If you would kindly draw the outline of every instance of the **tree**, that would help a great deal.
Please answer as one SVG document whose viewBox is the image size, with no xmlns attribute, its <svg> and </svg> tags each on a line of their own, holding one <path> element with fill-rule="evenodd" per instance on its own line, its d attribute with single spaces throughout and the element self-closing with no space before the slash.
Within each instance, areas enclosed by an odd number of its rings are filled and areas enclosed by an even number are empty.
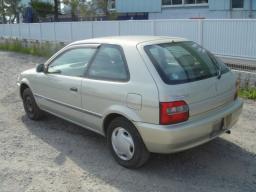
<svg viewBox="0 0 256 192">
<path fill-rule="evenodd" d="M 69 6 L 71 10 L 71 16 L 73 21 L 77 20 L 79 15 L 82 19 L 86 20 L 90 19 L 90 20 L 94 17 L 96 12 L 95 11 L 94 7 L 91 5 L 93 5 L 91 1 L 87 2 L 86 2 L 79 0 L 64 0 L 63 3 Z"/>
<path fill-rule="evenodd" d="M 6 17 L 7 15 L 9 19 L 9 23 L 14 23 L 16 20 L 18 24 L 19 22 L 19 14 L 22 10 L 21 0 L 4 0 L 4 4 L 7 6 L 5 6 L 6 12 Z"/>
<path fill-rule="evenodd" d="M 0 14 L 2 22 L 2 23 L 6 23 L 6 6 L 4 0 L 0 0 Z"/>
<path fill-rule="evenodd" d="M 106 0 L 96 0 L 95 3 L 97 5 L 95 5 L 103 14 L 107 16 L 108 14 L 108 1 Z"/>
<path fill-rule="evenodd" d="M 53 5 L 47 2 L 45 2 L 37 0 L 32 0 L 31 2 L 31 6 L 36 13 L 40 18 L 44 18 L 48 15 L 53 13 Z"/>
<path fill-rule="evenodd" d="M 58 21 L 59 9 L 59 0 L 54 0 L 54 20 L 57 21 Z"/>
<path fill-rule="evenodd" d="M 113 20 L 117 19 L 118 15 L 116 11 L 109 11 L 109 1 L 107 0 L 96 0 L 95 3 L 95 7 L 97 7 L 100 11 L 101 12 L 105 15 L 107 19 L 112 20 Z"/>
<path fill-rule="evenodd" d="M 72 20 L 73 21 L 77 20 L 77 16 L 78 8 L 80 4 L 80 1 L 78 0 L 64 0 L 63 3 L 70 6 L 71 10 L 71 14 Z"/>
<path fill-rule="evenodd" d="M 106 16 L 107 19 L 115 20 L 117 17 L 118 16 L 116 12 L 110 11 L 112 12 L 109 12 L 108 7 L 108 1 L 106 0 L 94 0 L 90 1 L 72 0 L 64 0 L 63 3 L 69 6 L 71 10 L 71 16 L 73 21 L 76 20 L 77 20 L 78 16 L 79 16 L 86 20 L 90 20 L 94 18 L 94 17 L 98 15 L 102 16 Z"/>
<path fill-rule="evenodd" d="M 81 4 L 79 7 L 80 15 L 81 16 L 83 20 L 92 20 L 95 16 L 96 12 L 94 8 L 93 7 L 91 2 L 89 2 L 85 4 Z"/>
</svg>

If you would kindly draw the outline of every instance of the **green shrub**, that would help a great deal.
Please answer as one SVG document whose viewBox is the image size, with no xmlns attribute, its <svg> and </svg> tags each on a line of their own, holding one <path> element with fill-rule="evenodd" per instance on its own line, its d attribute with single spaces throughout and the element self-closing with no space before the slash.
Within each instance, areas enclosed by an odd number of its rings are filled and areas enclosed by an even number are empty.
<svg viewBox="0 0 256 192">
<path fill-rule="evenodd" d="M 47 42 L 41 43 L 28 43 L 29 46 L 24 46 L 21 41 L 17 40 L 6 40 L 5 42 L 1 43 L 0 44 L 0 50 L 5 51 L 9 51 L 21 53 L 29 54 L 37 56 L 47 57 L 47 58 L 54 54 L 57 51 L 61 49 L 65 45 L 56 44 Z"/>
<path fill-rule="evenodd" d="M 241 88 L 239 91 L 239 96 L 243 98 L 249 99 L 256 100 L 256 87 L 248 87 L 244 88 Z"/>
</svg>

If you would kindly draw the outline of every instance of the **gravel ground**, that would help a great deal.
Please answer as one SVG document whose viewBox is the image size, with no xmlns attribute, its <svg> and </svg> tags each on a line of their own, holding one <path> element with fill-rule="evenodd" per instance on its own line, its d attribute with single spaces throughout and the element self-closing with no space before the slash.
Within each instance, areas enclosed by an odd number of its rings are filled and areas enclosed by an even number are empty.
<svg viewBox="0 0 256 192">
<path fill-rule="evenodd" d="M 225 135 L 204 145 L 181 153 L 170 155 L 153 155 L 148 163 L 139 170 L 128 170 L 118 165 L 112 158 L 106 146 L 106 142 L 103 137 L 60 119 L 49 115 L 43 121 L 33 122 L 25 116 L 21 101 L 18 96 L 16 85 L 17 74 L 26 69 L 34 67 L 36 63 L 44 62 L 44 59 L 25 55 L 5 52 L 0 52 L 0 178 L 0 192 L 47 191 L 70 191 L 74 192 L 87 191 L 183 191 L 244 191 L 256 191 L 256 103 L 252 101 L 245 101 L 243 113 L 238 123 L 230 135 Z"/>
</svg>

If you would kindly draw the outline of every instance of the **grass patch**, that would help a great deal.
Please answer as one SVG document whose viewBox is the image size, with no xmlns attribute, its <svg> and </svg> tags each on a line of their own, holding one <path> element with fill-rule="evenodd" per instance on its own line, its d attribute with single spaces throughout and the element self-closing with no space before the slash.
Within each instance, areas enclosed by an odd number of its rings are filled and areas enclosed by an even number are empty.
<svg viewBox="0 0 256 192">
<path fill-rule="evenodd" d="M 2 43 L 0 43 L 0 50 L 5 51 L 9 51 L 21 53 L 30 54 L 36 56 L 49 57 L 59 50 L 63 47 L 59 44 L 52 44 L 48 42 L 44 43 L 30 43 L 22 42 L 18 40 L 13 40 L 9 41 L 6 41 Z"/>
<path fill-rule="evenodd" d="M 243 98 L 249 99 L 256 100 L 256 87 L 248 87 L 244 88 L 240 88 L 239 92 L 239 96 Z"/>
</svg>

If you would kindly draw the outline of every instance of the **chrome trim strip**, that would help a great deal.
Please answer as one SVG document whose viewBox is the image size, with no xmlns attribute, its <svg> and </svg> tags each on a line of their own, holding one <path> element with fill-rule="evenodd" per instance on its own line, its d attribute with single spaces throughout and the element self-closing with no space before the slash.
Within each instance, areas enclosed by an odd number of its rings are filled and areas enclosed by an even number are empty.
<svg viewBox="0 0 256 192">
<path fill-rule="evenodd" d="M 84 113 L 91 115 L 92 115 L 98 118 L 102 118 L 102 115 L 97 113 L 92 112 L 84 109 L 80 108 L 67 104 L 51 99 L 37 94 L 34 94 L 35 97 L 46 100 L 53 103 L 64 106 L 71 109 Z"/>
</svg>

